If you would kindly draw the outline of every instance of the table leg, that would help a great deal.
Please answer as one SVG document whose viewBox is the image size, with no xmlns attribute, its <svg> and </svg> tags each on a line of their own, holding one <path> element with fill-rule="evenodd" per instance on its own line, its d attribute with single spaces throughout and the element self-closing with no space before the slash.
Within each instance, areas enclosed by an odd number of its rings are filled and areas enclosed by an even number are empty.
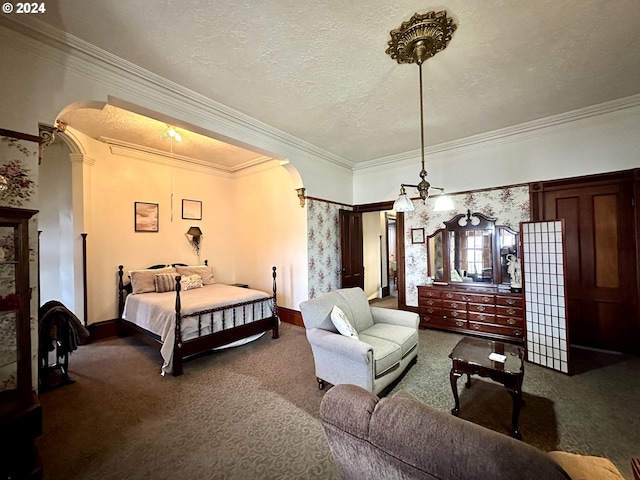
<svg viewBox="0 0 640 480">
<path fill-rule="evenodd" d="M 513 400 L 512 421 L 512 436 L 517 439 L 522 440 L 522 435 L 518 428 L 518 423 L 521 406 L 523 402 L 521 390 L 509 390 Z"/>
<path fill-rule="evenodd" d="M 465 384 L 466 389 L 471 387 L 471 379 L 470 374 L 467 373 L 467 380 Z"/>
<path fill-rule="evenodd" d="M 457 372 L 452 369 L 450 373 L 450 381 L 455 402 L 455 407 L 451 411 L 452 414 L 456 416 L 459 414 L 459 409 L 460 405 L 458 392 L 457 389 L 457 380 L 463 375 Z"/>
</svg>

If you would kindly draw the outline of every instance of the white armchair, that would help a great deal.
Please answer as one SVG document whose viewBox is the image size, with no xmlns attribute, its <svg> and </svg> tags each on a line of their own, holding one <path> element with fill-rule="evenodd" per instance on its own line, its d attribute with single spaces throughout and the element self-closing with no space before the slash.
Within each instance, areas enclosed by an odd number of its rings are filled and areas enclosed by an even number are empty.
<svg viewBox="0 0 640 480">
<path fill-rule="evenodd" d="M 377 395 L 402 375 L 405 370 L 417 360 L 419 318 L 417 314 L 405 311 L 379 308 L 370 306 L 363 290 L 359 288 L 350 288 L 332 291 L 313 299 L 302 302 L 300 306 L 308 340 L 312 349 L 319 388 L 323 389 L 326 382 L 333 384 L 354 384 L 362 387 Z M 348 320 L 358 333 L 358 339 L 341 335 L 335 327 L 331 319 L 331 313 L 334 306 L 338 306 L 346 315 Z"/>
</svg>

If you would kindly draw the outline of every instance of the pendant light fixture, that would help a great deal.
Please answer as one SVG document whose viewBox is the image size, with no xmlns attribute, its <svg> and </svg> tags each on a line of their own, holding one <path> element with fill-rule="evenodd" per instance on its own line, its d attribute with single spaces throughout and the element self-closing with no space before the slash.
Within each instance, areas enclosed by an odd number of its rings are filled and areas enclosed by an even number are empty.
<svg viewBox="0 0 640 480">
<path fill-rule="evenodd" d="M 457 28 L 452 19 L 447 17 L 446 11 L 436 12 L 431 11 L 425 14 L 416 14 L 408 21 L 401 24 L 400 28 L 390 32 L 391 39 L 388 43 L 387 53 L 400 64 L 407 63 L 416 63 L 419 68 L 420 100 L 421 159 L 421 170 L 419 174 L 421 181 L 417 184 L 401 184 L 400 194 L 393 207 L 396 212 L 409 212 L 415 209 L 412 201 L 407 195 L 405 187 L 413 187 L 417 189 L 421 199 L 425 201 L 429 196 L 431 190 L 437 190 L 441 192 L 436 202 L 436 210 L 447 210 L 454 209 L 451 201 L 444 193 L 444 188 L 431 186 L 426 179 L 427 173 L 425 167 L 425 140 L 424 127 L 422 65 L 426 60 L 432 57 L 447 46 L 452 34 Z"/>
</svg>

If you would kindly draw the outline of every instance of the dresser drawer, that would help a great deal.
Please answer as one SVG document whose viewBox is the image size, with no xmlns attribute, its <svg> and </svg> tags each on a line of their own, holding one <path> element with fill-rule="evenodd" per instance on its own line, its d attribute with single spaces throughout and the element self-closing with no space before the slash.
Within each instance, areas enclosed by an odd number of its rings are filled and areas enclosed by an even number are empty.
<svg viewBox="0 0 640 480">
<path fill-rule="evenodd" d="M 495 302 L 495 296 L 492 294 L 466 294 L 467 297 L 469 302 L 483 304 L 492 304 L 492 306 Z"/>
<path fill-rule="evenodd" d="M 467 306 L 466 302 L 458 300 L 441 300 L 442 304 L 442 307 L 445 308 L 453 310 L 466 310 Z"/>
<path fill-rule="evenodd" d="M 468 307 L 467 307 L 470 312 L 477 312 L 491 314 L 495 314 L 496 312 L 496 308 L 494 305 L 484 304 L 468 303 Z"/>
<path fill-rule="evenodd" d="M 419 312 L 420 314 L 429 315 L 443 315 L 443 311 L 442 307 L 438 306 L 422 306 L 422 304 L 419 308 Z"/>
<path fill-rule="evenodd" d="M 519 328 L 512 327 L 508 327 L 495 324 L 488 324 L 473 322 L 468 322 L 470 330 L 473 331 L 483 333 L 489 333 L 503 335 L 520 339 L 524 338 L 523 337 L 523 329 Z"/>
<path fill-rule="evenodd" d="M 497 321 L 495 315 L 491 313 L 487 313 L 471 312 L 471 310 L 468 314 L 469 321 L 473 321 L 485 323 L 496 323 Z"/>
<path fill-rule="evenodd" d="M 500 305 L 496 307 L 496 313 L 503 316 L 512 317 L 523 318 L 523 312 L 522 308 L 513 307 L 505 306 L 500 306 Z"/>
<path fill-rule="evenodd" d="M 442 307 L 444 302 L 440 299 L 427 297 L 422 297 L 424 298 L 420 298 L 419 305 L 420 306 Z"/>
<path fill-rule="evenodd" d="M 442 290 L 435 288 L 431 287 L 419 286 L 418 289 L 418 296 L 421 298 L 441 298 L 442 292 Z"/>
<path fill-rule="evenodd" d="M 443 313 L 445 317 L 457 319 L 462 319 L 466 321 L 467 317 L 467 311 L 465 310 L 454 310 L 443 308 Z"/>
<path fill-rule="evenodd" d="M 515 307 L 522 308 L 522 296 L 504 296 L 496 295 L 496 304 L 501 305 Z"/>
<path fill-rule="evenodd" d="M 503 325 L 522 329 L 524 326 L 524 321 L 522 318 L 507 316 L 496 315 L 496 323 Z"/>
<path fill-rule="evenodd" d="M 449 326 L 449 324 L 446 320 L 442 315 L 420 314 L 420 325 L 425 327 L 432 326 Z"/>
<path fill-rule="evenodd" d="M 444 291 L 442 294 L 442 299 L 445 300 L 451 300 L 455 301 L 466 302 L 469 296 L 468 294 L 461 292 L 448 291 Z"/>
</svg>

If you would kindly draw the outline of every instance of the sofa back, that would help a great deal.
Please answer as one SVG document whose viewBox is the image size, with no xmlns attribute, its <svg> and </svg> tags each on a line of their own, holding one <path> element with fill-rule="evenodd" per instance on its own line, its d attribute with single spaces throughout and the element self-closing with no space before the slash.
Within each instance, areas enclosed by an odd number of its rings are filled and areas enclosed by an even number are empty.
<svg viewBox="0 0 640 480">
<path fill-rule="evenodd" d="M 303 301 L 300 306 L 305 328 L 319 328 L 335 332 L 338 332 L 331 320 L 331 312 L 335 304 L 344 312 L 356 331 L 360 332 L 373 325 L 373 320 L 370 307 L 364 291 L 358 287 L 353 288 L 339 289 L 323 294 L 313 299 Z"/>
<path fill-rule="evenodd" d="M 414 478 L 448 480 L 540 480 L 568 480 L 568 476 L 562 468 L 543 452 L 530 445 L 435 409 L 418 400 L 409 393 L 402 391 L 391 397 L 379 400 L 375 395 L 357 386 L 344 384 L 335 386 L 325 393 L 320 408 L 320 416 L 334 461 L 343 479 L 379 479 Z"/>
</svg>

